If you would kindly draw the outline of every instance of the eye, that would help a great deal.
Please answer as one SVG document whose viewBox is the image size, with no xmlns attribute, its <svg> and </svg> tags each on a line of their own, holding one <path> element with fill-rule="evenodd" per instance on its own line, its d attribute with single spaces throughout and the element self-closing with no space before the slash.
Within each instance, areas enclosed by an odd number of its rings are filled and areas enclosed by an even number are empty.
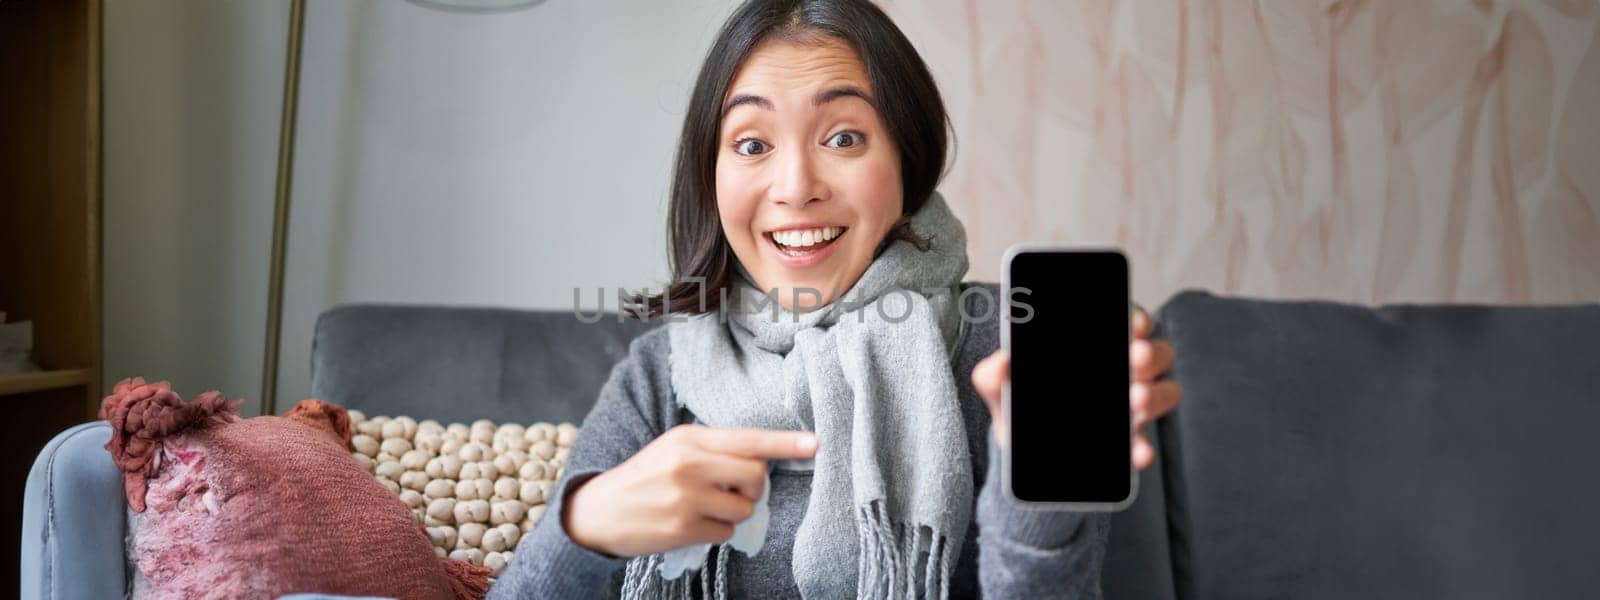
<svg viewBox="0 0 1600 600">
<path fill-rule="evenodd" d="M 845 131 L 837 134 L 828 140 L 827 146 L 835 148 L 851 148 L 861 145 L 865 140 L 864 134 L 854 131 Z"/>
<path fill-rule="evenodd" d="M 768 146 L 760 140 L 752 138 L 743 138 L 734 142 L 734 151 L 739 154 L 747 156 L 754 156 L 762 154 L 769 150 Z"/>
</svg>

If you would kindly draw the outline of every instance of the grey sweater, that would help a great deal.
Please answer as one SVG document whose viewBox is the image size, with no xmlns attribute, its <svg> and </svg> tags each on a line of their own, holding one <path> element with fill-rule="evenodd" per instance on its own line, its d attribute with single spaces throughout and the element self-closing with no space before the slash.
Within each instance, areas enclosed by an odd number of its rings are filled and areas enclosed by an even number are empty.
<svg viewBox="0 0 1600 600">
<path fill-rule="evenodd" d="M 998 465 L 999 455 L 991 435 L 989 411 L 970 383 L 975 364 L 998 348 L 998 319 L 981 294 L 968 294 L 966 315 L 989 314 L 988 321 L 964 323 L 952 363 L 968 436 L 977 496 L 974 517 L 950 583 L 953 598 L 1099 598 L 1101 571 L 1110 522 L 1107 514 L 1032 509 L 1009 500 L 1001 488 Z M 619 594 L 625 559 L 606 556 L 577 545 L 564 530 L 560 518 L 563 502 L 575 486 L 627 459 L 656 437 L 675 425 L 697 422 L 692 414 L 675 403 L 669 368 L 669 345 L 665 327 L 644 334 L 631 344 L 628 356 L 614 367 L 583 427 L 563 476 L 554 489 L 548 510 L 535 528 L 519 542 L 512 561 L 489 592 L 489 598 L 614 598 Z M 730 598 L 799 598 L 789 567 L 794 536 L 808 503 L 812 476 L 807 472 L 774 470 L 771 479 L 771 519 L 765 544 L 754 558 L 733 551 L 727 562 Z M 991 298 L 1001 297 L 994 284 L 963 284 L 989 288 Z M 716 568 L 714 557 L 704 568 Z"/>
</svg>

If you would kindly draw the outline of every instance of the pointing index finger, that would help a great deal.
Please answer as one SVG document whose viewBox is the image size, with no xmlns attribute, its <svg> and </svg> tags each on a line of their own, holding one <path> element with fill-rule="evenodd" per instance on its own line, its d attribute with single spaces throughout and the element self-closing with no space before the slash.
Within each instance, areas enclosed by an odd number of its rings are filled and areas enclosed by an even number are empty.
<svg viewBox="0 0 1600 600">
<path fill-rule="evenodd" d="M 695 440 L 703 449 L 714 452 L 753 458 L 776 459 L 804 459 L 814 457 L 817 447 L 816 435 L 810 432 L 751 428 L 705 428 Z"/>
</svg>

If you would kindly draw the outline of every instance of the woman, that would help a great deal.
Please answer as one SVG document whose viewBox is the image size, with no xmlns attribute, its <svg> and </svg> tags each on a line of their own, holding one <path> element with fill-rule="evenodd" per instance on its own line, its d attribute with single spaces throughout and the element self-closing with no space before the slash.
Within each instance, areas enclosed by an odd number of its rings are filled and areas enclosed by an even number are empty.
<svg viewBox="0 0 1600 600">
<path fill-rule="evenodd" d="M 542 522 L 523 541 L 490 597 L 688 596 L 719 597 L 1097 597 L 1109 516 L 1026 508 L 1006 498 L 993 465 L 1007 432 L 989 432 L 1009 363 L 998 348 L 996 320 L 966 322 L 960 302 L 980 302 L 960 280 L 967 270 L 964 231 L 934 190 L 946 157 L 946 116 L 931 74 L 901 32 L 867 0 L 750 0 L 735 10 L 709 51 L 693 92 L 681 137 L 669 213 L 674 286 L 639 300 L 648 315 L 699 313 L 641 336 L 604 386 Z M 1175 382 L 1156 379 L 1173 362 L 1171 346 L 1149 339 L 1150 318 L 1137 310 L 1130 403 L 1140 426 L 1172 409 L 1181 394 Z M 763 503 L 770 508 L 770 525 L 754 549 L 723 544 Z M 677 579 L 664 565 L 686 559 L 704 567 Z M 1131 450 L 1140 469 L 1154 457 L 1141 435 Z"/>
</svg>

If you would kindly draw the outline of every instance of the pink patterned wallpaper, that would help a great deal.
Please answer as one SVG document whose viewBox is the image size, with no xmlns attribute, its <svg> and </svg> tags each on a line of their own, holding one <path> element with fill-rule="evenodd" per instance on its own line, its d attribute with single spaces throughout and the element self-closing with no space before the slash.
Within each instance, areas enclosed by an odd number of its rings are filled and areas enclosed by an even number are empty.
<svg viewBox="0 0 1600 600">
<path fill-rule="evenodd" d="M 969 227 L 973 279 L 997 280 L 1004 247 L 1022 240 L 1121 246 L 1132 256 L 1137 300 L 1153 307 L 1183 287 L 1276 298 L 1321 298 L 1370 303 L 1421 301 L 1516 303 L 1600 301 L 1600 56 L 1598 0 L 1134 0 L 880 0 L 929 61 L 945 95 L 956 131 L 956 155 L 942 189 Z"/>
</svg>

